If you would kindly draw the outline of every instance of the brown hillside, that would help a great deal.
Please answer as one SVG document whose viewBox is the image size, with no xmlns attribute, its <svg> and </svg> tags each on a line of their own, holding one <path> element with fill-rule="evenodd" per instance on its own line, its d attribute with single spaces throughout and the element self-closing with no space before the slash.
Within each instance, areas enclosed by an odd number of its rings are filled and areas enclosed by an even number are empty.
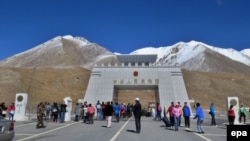
<svg viewBox="0 0 250 141">
<path fill-rule="evenodd" d="M 28 103 L 32 105 L 42 101 L 53 102 L 61 102 L 64 97 L 69 96 L 71 97 L 73 101 L 77 101 L 79 98 L 83 98 L 85 90 L 86 90 L 90 74 L 90 71 L 83 68 L 65 68 L 61 69 L 49 68 L 0 68 L 0 101 L 4 101 L 7 105 L 15 100 L 15 94 L 21 92 L 28 93 Z"/>
<path fill-rule="evenodd" d="M 223 110 L 227 107 L 227 105 L 226 100 L 228 96 L 238 96 L 239 98 L 239 102 L 242 103 L 248 107 L 250 107 L 250 93 L 249 95 L 250 89 L 250 74 L 246 74 L 226 73 L 222 73 L 200 72 L 194 72 L 183 70 L 183 74 L 185 83 L 189 98 L 201 103 L 202 104 L 204 108 L 208 109 L 211 102 L 215 103 L 215 105 Z"/>
<path fill-rule="evenodd" d="M 64 97 L 69 96 L 73 99 L 73 102 L 75 102 L 79 99 L 83 98 L 87 87 L 90 75 L 90 71 L 80 67 L 76 68 L 10 68 L 2 67 L 0 70 L 0 102 L 4 101 L 7 105 L 15 100 L 15 94 L 21 92 L 28 93 L 28 103 L 32 105 L 36 104 L 41 101 L 54 102 L 61 102 Z M 250 88 L 250 74 L 221 73 L 197 72 L 183 70 L 183 74 L 189 98 L 200 102 L 206 110 L 208 108 L 210 103 L 214 102 L 216 106 L 222 109 L 226 109 L 226 96 L 238 96 L 241 103 L 244 103 L 248 108 L 250 105 L 250 94 L 249 96 Z M 121 102 L 126 102 L 124 101 L 118 101 Z"/>
</svg>

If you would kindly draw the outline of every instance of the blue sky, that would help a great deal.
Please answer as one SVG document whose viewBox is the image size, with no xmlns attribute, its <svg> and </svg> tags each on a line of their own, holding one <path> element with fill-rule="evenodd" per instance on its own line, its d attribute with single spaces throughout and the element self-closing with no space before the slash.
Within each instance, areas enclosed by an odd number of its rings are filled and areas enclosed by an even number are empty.
<svg viewBox="0 0 250 141">
<path fill-rule="evenodd" d="M 106 48 L 111 51 L 126 54 L 143 47 L 156 47 L 172 45 L 180 41 L 188 42 L 194 40 L 218 47 L 227 48 L 232 48 L 239 50 L 250 48 L 250 0 L 0 0 L 0 60 L 1 60 L 34 47 L 57 36 L 70 35 L 83 37 Z"/>
</svg>

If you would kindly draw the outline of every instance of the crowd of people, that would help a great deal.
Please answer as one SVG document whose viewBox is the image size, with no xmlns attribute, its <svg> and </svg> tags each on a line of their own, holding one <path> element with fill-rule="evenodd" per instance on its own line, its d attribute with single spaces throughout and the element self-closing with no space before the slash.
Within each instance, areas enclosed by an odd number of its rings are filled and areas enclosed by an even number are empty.
<svg viewBox="0 0 250 141">
<path fill-rule="evenodd" d="M 75 121 L 77 122 L 81 120 L 87 124 L 94 124 L 94 115 L 96 120 L 106 120 L 106 127 L 110 129 L 112 118 L 117 122 L 119 122 L 121 118 L 129 118 L 134 114 L 136 128 L 136 132 L 140 134 L 140 119 L 142 115 L 141 105 L 139 98 L 135 98 L 135 104 L 129 103 L 128 104 L 122 103 L 112 102 L 114 101 L 100 102 L 99 100 L 93 105 L 87 102 L 81 103 L 76 103 L 73 111 L 75 115 Z M 184 125 L 186 128 L 190 128 L 191 109 L 185 101 L 183 107 L 180 102 L 171 102 L 171 104 L 168 108 L 164 107 L 162 110 L 160 103 L 156 103 L 154 111 L 152 111 L 152 115 L 155 120 L 161 121 L 163 118 L 168 116 L 170 121 L 170 127 L 177 131 L 179 126 L 180 128 L 182 116 L 184 119 Z M 65 115 L 67 111 L 67 105 L 64 101 L 61 103 L 54 103 L 42 102 L 37 105 L 37 123 L 36 128 L 45 128 L 43 120 L 50 120 L 56 123 L 58 122 L 63 123 L 65 122 Z M 205 116 L 203 109 L 200 103 L 196 103 L 196 105 L 194 105 L 195 113 L 194 119 L 197 119 L 197 129 L 200 134 L 205 132 L 202 126 Z M 5 103 L 0 103 L 0 115 L 4 117 L 8 116 L 10 120 L 14 120 L 15 108 L 15 104 L 12 102 L 9 106 L 5 106 Z M 241 104 L 239 110 L 239 122 L 246 124 L 247 110 L 243 103 Z M 230 105 L 227 113 L 229 125 L 234 125 L 235 119 L 235 114 L 234 106 Z M 211 117 L 211 126 L 216 126 L 216 112 L 214 104 L 215 103 L 211 103 L 209 109 L 209 114 Z M 163 117 L 161 116 L 163 111 Z M 250 108 L 249 111 L 250 114 Z"/>
<path fill-rule="evenodd" d="M 4 117 L 4 118 L 7 117 L 8 114 L 9 120 L 14 120 L 15 109 L 15 105 L 16 104 L 12 103 L 8 106 L 6 106 L 4 102 L 0 104 L 0 115 Z"/>
<path fill-rule="evenodd" d="M 141 106 L 139 102 L 139 98 L 135 98 L 135 105 L 128 103 L 127 105 L 124 103 L 119 104 L 117 103 L 113 103 L 112 101 L 102 102 L 101 104 L 99 100 L 95 105 L 91 105 L 93 104 L 87 102 L 87 101 L 81 104 L 77 102 L 73 110 L 75 114 L 74 122 L 75 121 L 77 122 L 81 120 L 83 121 L 83 123 L 89 124 L 93 124 L 94 122 L 94 116 L 96 113 L 96 120 L 106 120 L 106 127 L 110 129 L 111 125 L 112 117 L 114 117 L 116 122 L 120 122 L 120 118 L 129 118 L 133 115 L 134 115 L 136 120 L 135 122 L 136 128 L 136 132 L 140 134 L 140 124 L 141 110 Z M 67 106 L 63 101 L 61 104 L 55 103 L 51 104 L 47 102 L 42 102 L 37 105 L 37 123 L 36 128 L 43 128 L 47 127 L 44 124 L 44 120 L 49 120 L 49 119 L 56 123 L 60 120 L 60 124 L 65 122 L 65 114 L 67 111 Z"/>
<path fill-rule="evenodd" d="M 165 106 L 162 111 L 161 104 L 157 103 L 156 104 L 155 111 L 152 111 L 155 120 L 159 120 L 160 121 L 164 118 L 169 117 L 169 124 L 170 128 L 172 128 L 176 131 L 178 131 L 178 127 L 180 127 L 182 116 L 184 119 L 184 125 L 186 128 L 190 128 L 190 125 L 191 109 L 187 104 L 187 102 L 184 102 L 183 108 L 180 102 L 171 102 L 171 104 L 166 110 Z M 198 133 L 204 134 L 205 132 L 202 126 L 203 123 L 205 118 L 205 114 L 202 107 L 200 103 L 196 103 L 196 105 L 194 105 L 195 112 L 194 119 L 197 119 L 197 127 Z M 247 110 L 244 105 L 242 103 L 239 109 L 239 123 L 243 123 L 246 124 Z M 211 117 L 211 126 L 217 126 L 216 121 L 216 112 L 215 108 L 214 103 L 211 103 L 209 109 L 209 114 Z M 233 107 L 235 106 L 231 105 L 230 106 L 227 112 L 228 119 L 229 125 L 234 125 L 235 119 L 235 111 Z M 163 118 L 161 117 L 162 113 L 163 112 Z M 249 112 L 250 114 L 250 110 L 249 108 Z"/>
</svg>

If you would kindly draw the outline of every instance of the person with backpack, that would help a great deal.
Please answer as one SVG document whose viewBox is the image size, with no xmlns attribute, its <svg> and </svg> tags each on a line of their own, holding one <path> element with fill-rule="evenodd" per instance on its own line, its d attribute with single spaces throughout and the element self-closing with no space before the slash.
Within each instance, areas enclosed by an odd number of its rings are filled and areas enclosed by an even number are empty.
<svg viewBox="0 0 250 141">
<path fill-rule="evenodd" d="M 123 104 L 122 102 L 120 105 L 120 118 L 125 118 L 126 116 L 126 110 L 125 103 Z"/>
<path fill-rule="evenodd" d="M 209 114 L 211 115 L 211 124 L 212 126 L 216 126 L 216 122 L 215 117 L 216 111 L 215 110 L 214 103 L 211 103 L 210 106 L 210 110 Z"/>
<path fill-rule="evenodd" d="M 52 109 L 52 116 L 53 118 L 52 117 L 53 122 L 56 122 L 56 124 L 58 120 L 59 108 L 57 103 L 53 103 L 53 105 L 51 109 Z"/>
</svg>

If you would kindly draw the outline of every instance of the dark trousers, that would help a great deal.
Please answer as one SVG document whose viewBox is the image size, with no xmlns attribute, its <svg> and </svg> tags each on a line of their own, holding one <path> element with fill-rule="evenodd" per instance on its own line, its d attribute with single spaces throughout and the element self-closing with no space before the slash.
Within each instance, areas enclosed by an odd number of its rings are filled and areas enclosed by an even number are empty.
<svg viewBox="0 0 250 141">
<path fill-rule="evenodd" d="M 57 122 L 58 118 L 58 114 L 56 113 L 57 114 L 53 114 L 53 122 Z"/>
<path fill-rule="evenodd" d="M 90 121 L 88 119 L 88 115 L 84 115 L 86 116 L 83 116 L 83 122 L 86 123 L 88 122 L 86 121 Z"/>
<path fill-rule="evenodd" d="M 176 125 L 175 124 L 175 118 L 172 116 L 170 116 L 171 127 L 172 126 Z"/>
<path fill-rule="evenodd" d="M 75 115 L 75 121 L 79 121 L 79 115 Z"/>
<path fill-rule="evenodd" d="M 116 120 L 118 123 L 120 118 L 119 115 L 119 114 L 115 114 Z"/>
<path fill-rule="evenodd" d="M 228 116 L 229 124 L 230 125 L 234 125 L 235 116 Z"/>
<path fill-rule="evenodd" d="M 10 113 L 9 114 L 9 120 L 13 120 L 14 116 L 14 114 Z M 4 115 L 4 117 L 5 117 L 5 116 Z"/>
<path fill-rule="evenodd" d="M 190 126 L 190 117 L 188 116 L 184 116 L 185 126 L 185 127 L 189 128 Z"/>
<path fill-rule="evenodd" d="M 135 121 L 136 131 L 138 133 L 140 133 L 141 127 L 141 117 L 135 117 Z"/>
<path fill-rule="evenodd" d="M 94 114 L 88 114 L 89 122 L 89 124 L 93 124 L 94 123 L 94 119 L 93 121 Z"/>
<path fill-rule="evenodd" d="M 211 125 L 216 125 L 215 115 L 213 114 L 211 114 Z"/>
<path fill-rule="evenodd" d="M 242 120 L 242 116 L 245 124 L 246 121 L 246 117 L 244 113 L 242 111 L 240 114 L 239 121 L 241 124 Z"/>
</svg>

